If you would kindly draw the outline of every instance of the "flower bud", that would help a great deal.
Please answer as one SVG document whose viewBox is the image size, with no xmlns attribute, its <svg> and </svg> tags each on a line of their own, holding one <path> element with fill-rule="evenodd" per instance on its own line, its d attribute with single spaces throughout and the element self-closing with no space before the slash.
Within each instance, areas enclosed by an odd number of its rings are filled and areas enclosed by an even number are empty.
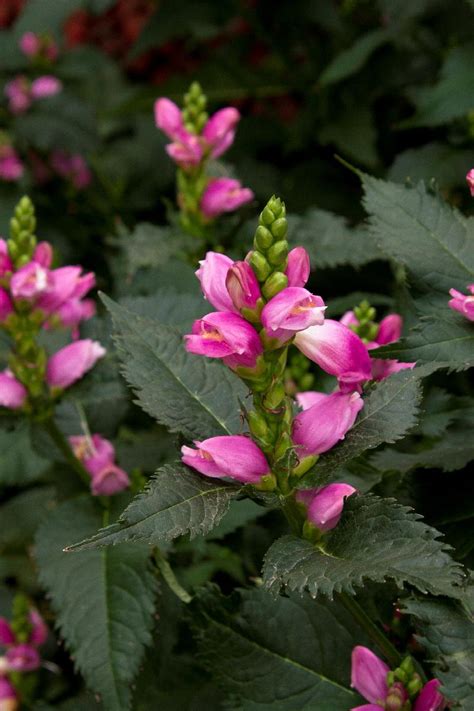
<svg viewBox="0 0 474 711">
<path fill-rule="evenodd" d="M 62 82 L 54 76 L 48 75 L 40 77 L 32 82 L 30 89 L 31 97 L 35 99 L 47 98 L 56 95 L 62 91 Z"/>
<path fill-rule="evenodd" d="M 273 243 L 273 236 L 269 229 L 262 225 L 259 225 L 256 230 L 254 239 L 256 246 L 259 250 L 266 251 Z"/>
<path fill-rule="evenodd" d="M 155 124 L 172 140 L 179 140 L 184 129 L 181 111 L 178 106 L 167 98 L 160 98 L 155 102 L 154 106 Z"/>
<path fill-rule="evenodd" d="M 41 663 L 40 656 L 37 650 L 32 646 L 28 644 L 20 644 L 9 647 L 6 654 L 6 658 L 9 670 L 19 672 L 28 672 L 39 668 Z"/>
<path fill-rule="evenodd" d="M 284 384 L 280 382 L 281 383 L 275 383 L 269 391 L 265 395 L 263 404 L 266 409 L 271 410 L 276 410 L 280 406 L 284 399 L 286 395 Z"/>
<path fill-rule="evenodd" d="M 207 252 L 205 259 L 199 262 L 200 266 L 196 273 L 196 275 L 199 280 L 205 297 L 214 307 L 220 311 L 231 311 L 236 312 L 236 308 L 228 291 L 226 284 L 226 280 L 230 269 L 235 263 L 227 256 L 216 252 Z"/>
<path fill-rule="evenodd" d="M 310 262 L 309 257 L 306 251 L 303 247 L 296 247 L 289 252 L 287 262 L 287 266 L 285 272 L 288 279 L 288 285 L 293 287 L 304 287 L 308 280 L 310 273 Z"/>
<path fill-rule="evenodd" d="M 21 382 L 19 382 L 9 370 L 6 370 L 0 373 L 0 407 L 5 407 L 11 409 L 18 409 L 22 407 L 27 399 L 28 393 L 26 389 Z"/>
<path fill-rule="evenodd" d="M 307 507 L 307 515 L 308 519 L 315 527 L 324 532 L 331 530 L 336 527 L 339 521 L 343 510 L 345 498 L 357 492 L 356 489 L 349 484 L 341 483 L 334 483 L 320 488 L 297 491 L 296 499 Z"/>
<path fill-rule="evenodd" d="M 38 54 L 41 48 L 41 41 L 38 35 L 30 31 L 24 33 L 20 39 L 19 44 L 21 50 L 25 56 L 32 57 Z"/>
<path fill-rule="evenodd" d="M 324 312 L 326 307 L 321 297 L 315 296 L 305 289 L 297 287 L 287 287 L 278 293 L 264 306 L 261 316 L 261 320 L 268 337 L 277 339 L 282 342 L 289 340 L 298 332 L 316 324 L 322 324 L 324 320 Z M 274 274 L 282 274 L 278 272 Z"/>
<path fill-rule="evenodd" d="M 49 387 L 65 389 L 81 378 L 106 354 L 106 350 L 97 342 L 88 339 L 84 339 L 71 344 L 61 349 L 50 358 L 47 364 L 46 377 Z"/>
<path fill-rule="evenodd" d="M 433 679 L 425 684 L 414 704 L 413 711 L 444 711 L 447 702 L 439 691 L 440 683 L 438 679 Z"/>
<path fill-rule="evenodd" d="M 468 184 L 470 190 L 471 196 L 473 196 L 474 198 L 474 168 L 470 169 L 466 175 L 466 180 Z"/>
<path fill-rule="evenodd" d="M 212 158 L 219 158 L 232 144 L 235 137 L 236 127 L 240 119 L 240 114 L 238 110 L 233 107 L 227 107 L 218 111 L 208 120 L 203 129 L 202 134 L 203 138 L 210 148 Z"/>
<path fill-rule="evenodd" d="M 49 282 L 49 275 L 47 270 L 33 260 L 21 268 L 13 274 L 10 284 L 11 293 L 14 299 L 34 300 L 42 294 L 48 288 Z"/>
<path fill-rule="evenodd" d="M 269 429 L 265 419 L 262 415 L 258 413 L 254 410 L 253 410 L 246 413 L 246 418 L 251 432 L 256 438 L 263 439 L 267 439 L 269 435 Z"/>
<path fill-rule="evenodd" d="M 263 453 L 252 440 L 244 436 L 238 435 L 234 436 L 220 436 L 207 439 L 201 442 L 195 441 L 196 450 L 184 445 L 181 449 L 183 462 L 206 476 L 214 478 L 229 477 L 243 483 L 258 484 L 264 476 L 270 474 L 270 468 Z"/>
<path fill-rule="evenodd" d="M 267 205 L 261 213 L 259 218 L 262 224 L 265 225 L 271 225 L 275 220 L 275 215 L 272 211 L 268 204 Z"/>
<path fill-rule="evenodd" d="M 15 643 L 16 638 L 10 624 L 6 618 L 0 616 L 0 646 L 8 646 Z"/>
<path fill-rule="evenodd" d="M 248 255 L 247 260 L 250 264 L 260 282 L 264 282 L 267 278 L 271 271 L 271 267 L 265 257 L 261 252 L 255 250 Z"/>
<path fill-rule="evenodd" d="M 234 263 L 227 273 L 226 280 L 226 287 L 232 301 L 234 307 L 239 311 L 246 309 L 252 310 L 256 309 L 258 303 L 261 298 L 260 288 L 259 283 L 252 268 L 247 262 L 241 261 Z"/>
<path fill-rule="evenodd" d="M 186 351 L 213 358 L 221 358 L 229 367 L 234 368 L 241 366 L 252 368 L 256 365 L 257 359 L 263 350 L 257 331 L 239 315 L 228 312 L 214 312 L 194 322 L 191 334 L 185 336 Z"/>
<path fill-rule="evenodd" d="M 474 321 L 474 284 L 469 284 L 467 288 L 471 295 L 466 295 L 454 289 L 450 289 L 449 292 L 452 298 L 448 303 L 450 308 L 457 311 L 470 321 Z M 474 173 L 474 168 L 472 172 Z"/>
<path fill-rule="evenodd" d="M 268 278 L 265 282 L 262 287 L 262 293 L 266 299 L 270 299 L 287 287 L 288 280 L 285 274 L 279 271 L 274 271 Z"/>
<path fill-rule="evenodd" d="M 201 198 L 200 207 L 205 217 L 209 219 L 213 219 L 219 215 L 228 212 L 232 212 L 253 199 L 254 193 L 248 188 L 242 188 L 240 181 L 230 178 L 216 178 L 210 180 Z"/>
<path fill-rule="evenodd" d="M 288 229 L 288 224 L 287 220 L 283 217 L 275 220 L 271 226 L 271 232 L 273 236 L 274 236 L 276 240 L 284 240 L 286 236 Z"/>
<path fill-rule="evenodd" d="M 11 301 L 10 297 L 7 291 L 0 287 L 0 323 L 3 323 L 13 311 L 13 305 Z"/>
<path fill-rule="evenodd" d="M 42 645 L 46 642 L 48 635 L 48 628 L 43 619 L 37 610 L 31 609 L 29 613 L 29 621 L 31 625 L 31 630 L 28 642 L 37 647 Z"/>
<path fill-rule="evenodd" d="M 370 650 L 362 646 L 357 646 L 353 649 L 352 659 L 351 686 L 357 690 L 370 703 L 379 705 L 379 701 L 383 703 L 387 697 L 388 689 L 386 678 L 390 668 Z"/>
<path fill-rule="evenodd" d="M 271 264 L 275 266 L 279 266 L 283 265 L 286 261 L 288 254 L 288 242 L 285 240 L 279 240 L 272 245 L 269 249 L 267 255 L 268 260 Z"/>
</svg>

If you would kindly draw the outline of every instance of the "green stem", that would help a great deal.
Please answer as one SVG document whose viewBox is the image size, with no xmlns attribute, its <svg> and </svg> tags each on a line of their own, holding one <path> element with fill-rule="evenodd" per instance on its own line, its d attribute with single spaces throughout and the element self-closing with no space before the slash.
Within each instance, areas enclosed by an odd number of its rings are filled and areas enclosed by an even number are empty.
<svg viewBox="0 0 474 711">
<path fill-rule="evenodd" d="M 180 600 L 186 604 L 188 604 L 192 601 L 192 597 L 179 583 L 170 565 L 159 549 L 156 548 L 154 554 L 156 565 L 167 584 L 172 591 Z"/>
<path fill-rule="evenodd" d="M 90 482 L 91 478 L 89 474 L 77 457 L 74 454 L 68 442 L 52 417 L 42 422 L 42 425 L 57 447 L 62 454 L 67 462 L 79 476 L 88 489 L 90 488 Z"/>
<path fill-rule="evenodd" d="M 344 606 L 364 629 L 372 640 L 383 654 L 389 664 L 393 668 L 397 668 L 401 664 L 403 657 L 377 625 L 372 621 L 365 611 L 354 598 L 346 593 L 340 593 L 339 598 Z"/>
</svg>

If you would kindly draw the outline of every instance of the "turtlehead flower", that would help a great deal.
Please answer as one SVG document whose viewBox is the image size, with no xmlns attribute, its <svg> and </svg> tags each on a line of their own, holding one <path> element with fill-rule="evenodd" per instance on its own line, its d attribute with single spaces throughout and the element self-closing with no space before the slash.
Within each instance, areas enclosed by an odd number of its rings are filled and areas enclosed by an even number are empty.
<svg viewBox="0 0 474 711">
<path fill-rule="evenodd" d="M 13 271 L 14 267 L 8 252 L 8 247 L 6 241 L 2 238 L 0 238 L 0 278 Z"/>
<path fill-rule="evenodd" d="M 287 287 L 274 296 L 265 306 L 262 311 L 261 320 L 266 332 L 269 337 L 285 342 L 292 338 L 297 332 L 305 330 L 311 326 L 320 325 L 324 322 L 324 312 L 326 308 L 324 302 L 320 296 L 315 296 L 305 289 L 300 287 Z"/>
<path fill-rule="evenodd" d="M 44 75 L 33 81 L 30 88 L 30 96 L 35 100 L 51 97 L 58 94 L 62 91 L 62 81 L 51 75 Z"/>
<path fill-rule="evenodd" d="M 310 273 L 310 264 L 309 255 L 303 247 L 296 247 L 289 252 L 287 260 L 287 266 L 285 271 L 288 281 L 288 287 L 304 287 L 309 279 Z"/>
<path fill-rule="evenodd" d="M 25 76 L 19 75 L 7 83 L 4 88 L 4 93 L 8 100 L 8 108 L 12 114 L 20 114 L 26 112 L 31 105 L 32 101 L 30 90 L 30 82 Z"/>
<path fill-rule="evenodd" d="M 115 464 L 115 450 L 111 442 L 95 433 L 91 438 L 84 436 L 69 437 L 69 441 L 76 457 L 82 462 L 85 468 L 91 474 L 91 490 L 93 495 L 101 495 L 108 496 L 120 492 L 129 486 L 130 482 L 128 474 Z"/>
<path fill-rule="evenodd" d="M 400 315 L 396 314 L 390 314 L 380 322 L 376 340 L 367 344 L 367 347 L 369 351 L 380 346 L 395 342 L 399 340 L 402 333 L 403 321 Z M 417 363 L 403 362 L 392 359 L 384 360 L 386 359 L 371 358 L 372 368 L 372 378 L 377 381 L 383 380 L 393 374 L 402 370 L 414 368 Z"/>
<path fill-rule="evenodd" d="M 270 474 L 270 468 L 263 453 L 252 440 L 244 436 L 238 435 L 234 436 L 220 436 L 207 439 L 201 442 L 195 441 L 196 450 L 185 445 L 181 449 L 183 462 L 206 476 L 213 478 L 229 477 L 243 483 L 258 484 L 264 476 Z"/>
<path fill-rule="evenodd" d="M 26 388 L 14 376 L 9 370 L 6 370 L 0 373 L 0 407 L 5 407 L 9 409 L 20 409 L 24 404 L 28 395 Z"/>
<path fill-rule="evenodd" d="M 15 150 L 11 145 L 4 145 L 0 145 L 0 180 L 7 182 L 16 182 L 22 177 L 24 170 L 23 164 Z"/>
<path fill-rule="evenodd" d="M 363 407 L 363 400 L 358 392 L 347 393 L 338 391 L 329 395 L 317 392 L 301 393 L 297 396 L 298 403 L 303 405 L 305 409 L 295 417 L 293 424 L 292 439 L 295 445 L 298 456 L 303 457 L 322 454 L 336 445 L 353 425 L 359 412 Z"/>
<path fill-rule="evenodd" d="M 248 188 L 243 188 L 238 180 L 230 178 L 216 178 L 210 180 L 202 196 L 200 206 L 203 214 L 209 219 L 213 219 L 226 212 L 232 212 L 253 199 L 255 194 Z"/>
<path fill-rule="evenodd" d="M 424 685 L 415 702 L 413 711 L 443 711 L 446 707 L 446 701 L 439 691 L 440 683 L 438 679 L 432 679 Z"/>
<path fill-rule="evenodd" d="M 84 339 L 68 345 L 61 349 L 50 358 L 47 365 L 46 374 L 47 383 L 50 387 L 63 389 L 68 387 L 81 378 L 96 364 L 96 362 L 106 354 L 106 350 L 97 342 L 88 339 Z"/>
<path fill-rule="evenodd" d="M 243 308 L 251 311 L 255 309 L 261 296 L 260 285 L 251 266 L 246 261 L 239 261 L 234 263 L 227 273 L 225 284 L 232 303 L 236 310 L 240 312 Z"/>
<path fill-rule="evenodd" d="M 468 184 L 470 190 L 471 196 L 473 196 L 474 198 L 474 168 L 470 169 L 466 175 L 466 180 Z"/>
<path fill-rule="evenodd" d="M 321 326 L 312 326 L 296 334 L 294 343 L 300 351 L 329 374 L 337 377 L 341 390 L 348 391 L 359 389 L 364 382 L 371 379 L 371 363 L 366 347 L 360 338 L 347 327 L 337 321 L 326 319 Z"/>
<path fill-rule="evenodd" d="M 20 644 L 9 647 L 5 656 L 8 670 L 15 672 L 29 672 L 38 669 L 41 664 L 41 658 L 36 648 L 28 644 Z"/>
<path fill-rule="evenodd" d="M 81 190 L 87 188 L 92 181 L 92 174 L 84 158 L 79 154 L 69 154 L 64 151 L 57 149 L 52 153 L 50 161 L 51 166 L 56 173 L 63 178 L 70 181 L 73 186 L 76 190 Z"/>
<path fill-rule="evenodd" d="M 474 284 L 471 284 L 466 287 L 471 294 L 466 295 L 454 289 L 450 289 L 451 300 L 449 300 L 448 304 L 450 308 L 457 311 L 470 321 L 474 321 Z M 474 181 L 474 168 L 471 172 L 473 173 L 473 183 Z"/>
<path fill-rule="evenodd" d="M 218 111 L 212 116 L 208 120 L 202 132 L 202 136 L 205 142 L 207 148 L 210 152 L 212 158 L 218 158 L 231 146 L 234 140 L 237 125 L 240 119 L 240 113 L 233 107 L 227 107 Z"/>
<path fill-rule="evenodd" d="M 315 527 L 324 532 L 331 530 L 337 526 L 341 517 L 344 505 L 344 499 L 356 493 L 356 489 L 349 484 L 341 483 L 334 483 L 320 488 L 298 491 L 295 499 L 307 507 L 307 518 Z"/>
<path fill-rule="evenodd" d="M 192 334 L 185 336 L 185 345 L 188 352 L 213 358 L 220 358 L 231 368 L 242 366 L 250 368 L 255 367 L 258 356 L 263 352 L 262 345 L 258 333 L 247 321 L 237 314 L 226 312 L 215 312 L 205 316 L 201 319 L 195 321 L 193 325 Z"/>
<path fill-rule="evenodd" d="M 205 297 L 214 307 L 220 311 L 237 311 L 234 305 L 226 285 L 227 276 L 230 269 L 234 264 L 233 260 L 223 254 L 215 252 L 207 252 L 205 259 L 199 262 L 200 266 L 196 273 L 201 285 L 201 288 Z"/>
<path fill-rule="evenodd" d="M 24 55 L 32 59 L 42 56 L 51 61 L 57 60 L 58 50 L 56 45 L 50 37 L 41 37 L 35 33 L 30 31 L 23 34 L 19 42 L 20 49 Z"/>
<path fill-rule="evenodd" d="M 35 249 L 33 256 L 33 261 L 41 266 L 46 269 L 50 269 L 53 259 L 53 251 L 52 246 L 47 242 L 43 241 L 38 243 Z"/>
<path fill-rule="evenodd" d="M 39 264 L 32 260 L 13 274 L 10 284 L 10 290 L 14 299 L 32 301 L 36 301 L 40 295 L 44 293 L 50 285 L 50 279 L 48 270 L 44 268 Z"/>
</svg>

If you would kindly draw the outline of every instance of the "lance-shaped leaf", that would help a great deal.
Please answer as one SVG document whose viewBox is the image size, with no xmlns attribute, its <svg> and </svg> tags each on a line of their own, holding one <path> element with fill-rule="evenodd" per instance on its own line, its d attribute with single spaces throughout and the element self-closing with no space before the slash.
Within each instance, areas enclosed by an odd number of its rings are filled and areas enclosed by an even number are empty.
<svg viewBox="0 0 474 711">
<path fill-rule="evenodd" d="M 340 467 L 366 450 L 374 448 L 384 442 L 392 443 L 399 439 L 416 424 L 422 394 L 421 389 L 421 377 L 427 374 L 428 369 L 418 369 L 401 371 L 380 382 L 364 399 L 364 406 L 351 430 L 347 433 L 346 438 L 326 454 L 321 456 L 317 463 L 301 481 L 302 488 L 306 488 L 326 482 L 333 478 Z"/>
<path fill-rule="evenodd" d="M 143 545 L 123 546 L 102 551 L 89 551 L 70 556 L 62 551 L 65 546 L 92 533 L 100 526 L 102 515 L 100 507 L 90 497 L 80 498 L 63 503 L 39 529 L 36 539 L 36 553 L 40 582 L 46 589 L 57 617 L 57 625 L 77 668 L 84 677 L 89 688 L 101 696 L 105 711 L 125 711 L 130 708 L 131 684 L 138 669 L 144 648 L 151 640 L 156 582 L 149 569 L 149 549 Z"/>
<path fill-rule="evenodd" d="M 115 339 L 122 364 L 122 374 L 137 396 L 137 402 L 146 412 L 168 428 L 172 432 L 181 432 L 189 438 L 201 438 L 239 433 L 241 429 L 239 400 L 246 396 L 246 389 L 234 374 L 220 364 L 186 352 L 181 334 L 171 327 L 150 319 L 144 319 L 116 304 L 107 297 L 102 297 L 112 316 L 115 327 Z"/>
<path fill-rule="evenodd" d="M 411 188 L 377 179 L 360 173 L 365 193 L 363 203 L 369 215 L 369 229 L 380 249 L 403 263 L 416 278 L 420 286 L 446 295 L 446 309 L 449 289 L 453 287 L 461 289 L 474 280 L 474 218 L 467 219 L 458 211 L 427 190 L 423 183 Z"/>
<path fill-rule="evenodd" d="M 392 500 L 385 500 L 369 495 L 349 497 L 346 501 L 342 518 L 337 527 L 328 533 L 322 548 L 317 547 L 309 541 L 292 536 L 285 536 L 276 541 L 266 554 L 263 573 L 266 588 L 276 593 L 283 587 L 291 591 L 303 592 L 306 588 L 313 597 L 321 593 L 332 598 L 334 592 L 347 592 L 352 594 L 368 580 L 379 582 L 392 579 L 400 586 L 404 583 L 409 583 L 423 592 L 456 596 L 460 594 L 458 585 L 462 580 L 461 568 L 448 555 L 447 546 L 438 540 L 441 534 L 421 521 L 421 517 L 410 509 L 397 504 Z"/>
<path fill-rule="evenodd" d="M 194 607 L 193 626 L 197 632 L 200 656 L 228 697 L 225 708 L 249 711 L 263 711 L 274 709 L 281 711 L 293 711 L 297 709 L 325 711 L 346 711 L 361 702 L 360 696 L 349 688 L 351 651 L 355 644 L 369 643 L 364 632 L 340 603 L 313 600 L 296 596 L 273 598 L 262 590 L 242 590 L 227 599 L 214 587 L 200 592 Z"/>
<path fill-rule="evenodd" d="M 124 511 L 117 522 L 103 529 L 93 537 L 72 546 L 67 550 L 81 550 L 122 543 L 126 541 L 143 541 L 151 545 L 170 540 L 186 533 L 193 537 L 207 534 L 221 519 L 227 511 L 230 501 L 238 493 L 239 488 L 218 479 L 208 479 L 179 464 L 163 466 L 150 481 L 144 491 L 138 494 Z"/>
<path fill-rule="evenodd" d="M 415 618 L 415 624 L 419 631 L 418 639 L 426 650 L 433 665 L 433 672 L 442 683 L 442 691 L 450 701 L 455 702 L 455 707 L 467 711 L 471 711 L 474 707 L 474 612 L 471 606 L 450 600 L 418 599 L 404 601 L 404 609 Z"/>
<path fill-rule="evenodd" d="M 319 78 L 319 83 L 323 86 L 327 86 L 338 82 L 351 76 L 361 69 L 367 61 L 372 53 L 382 45 L 390 41 L 391 36 L 389 32 L 385 29 L 380 28 L 369 32 L 358 38 L 353 45 L 344 51 L 337 55 L 323 71 Z"/>
</svg>

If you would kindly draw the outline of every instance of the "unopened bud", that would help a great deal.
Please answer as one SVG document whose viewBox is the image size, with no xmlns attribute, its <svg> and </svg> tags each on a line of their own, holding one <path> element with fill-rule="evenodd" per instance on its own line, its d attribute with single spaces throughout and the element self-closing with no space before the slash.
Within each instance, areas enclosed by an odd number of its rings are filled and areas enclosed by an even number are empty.
<svg viewBox="0 0 474 711">
<path fill-rule="evenodd" d="M 269 229 L 263 225 L 259 225 L 255 233 L 255 243 L 259 250 L 266 251 L 273 243 L 273 236 Z"/>
<path fill-rule="evenodd" d="M 255 437 L 259 438 L 264 439 L 268 438 L 269 431 L 268 426 L 266 422 L 264 417 L 260 414 L 254 410 L 248 412 L 246 416 L 250 431 Z"/>
<path fill-rule="evenodd" d="M 279 439 L 276 445 L 275 450 L 275 456 L 277 460 L 282 458 L 291 448 L 292 450 L 293 444 L 291 438 L 288 433 L 283 433 Z"/>
<path fill-rule="evenodd" d="M 271 226 L 271 231 L 273 235 L 277 240 L 281 240 L 285 238 L 288 230 L 288 224 L 286 218 L 280 218 L 275 220 Z"/>
<path fill-rule="evenodd" d="M 264 398 L 264 405 L 267 409 L 272 410 L 276 409 L 281 404 L 284 399 L 286 395 L 285 389 L 283 383 L 276 383 L 266 394 Z"/>
<path fill-rule="evenodd" d="M 292 475 L 297 477 L 301 477 L 305 474 L 312 468 L 319 458 L 318 455 L 312 455 L 307 457 L 302 458 L 297 466 L 292 469 Z"/>
<path fill-rule="evenodd" d="M 258 484 L 254 485 L 256 489 L 263 491 L 273 491 L 276 487 L 277 483 L 274 475 L 272 473 L 262 476 Z"/>
<path fill-rule="evenodd" d="M 280 266 L 284 264 L 287 258 L 288 254 L 288 242 L 285 240 L 279 240 L 272 245 L 268 251 L 267 256 L 268 260 L 271 264 L 276 266 Z"/>
<path fill-rule="evenodd" d="M 418 674 L 414 674 L 411 680 L 406 686 L 407 691 L 410 697 L 416 696 L 422 688 L 423 686 L 422 680 Z"/>
<path fill-rule="evenodd" d="M 272 211 L 268 205 L 267 205 L 261 213 L 260 216 L 260 220 L 264 225 L 268 225 L 272 224 L 275 220 L 275 215 Z"/>
<path fill-rule="evenodd" d="M 251 254 L 248 260 L 254 271 L 256 275 L 258 280 L 261 282 L 265 281 L 269 275 L 271 271 L 271 267 L 268 262 L 264 256 L 261 252 L 255 250 Z"/>
<path fill-rule="evenodd" d="M 272 273 L 262 286 L 262 293 L 266 299 L 270 299 L 278 293 L 287 287 L 288 283 L 288 279 L 286 275 L 282 272 L 277 271 Z"/>
</svg>

